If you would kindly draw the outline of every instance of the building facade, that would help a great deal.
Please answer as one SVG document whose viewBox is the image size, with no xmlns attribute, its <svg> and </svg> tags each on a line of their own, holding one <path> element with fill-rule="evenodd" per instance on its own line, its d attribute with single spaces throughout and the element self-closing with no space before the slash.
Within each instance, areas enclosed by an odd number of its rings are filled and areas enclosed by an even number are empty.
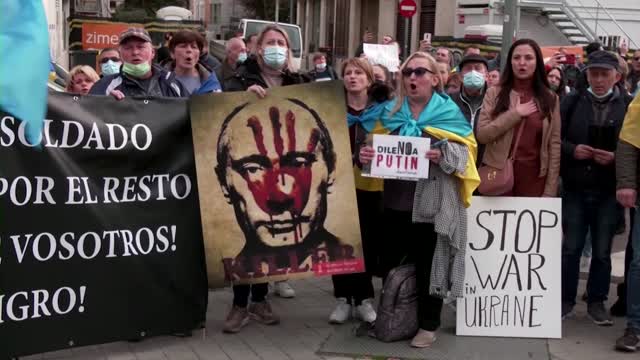
<svg viewBox="0 0 640 360">
<path fill-rule="evenodd" d="M 334 65 L 338 65 L 344 59 L 354 56 L 357 49 L 362 42 L 364 33 L 368 31 L 374 34 L 374 41 L 380 42 L 386 34 L 397 40 L 402 49 L 405 45 L 405 28 L 408 28 L 408 40 L 406 44 L 410 52 L 416 51 L 424 33 L 437 34 L 436 21 L 436 13 L 450 10 L 449 18 L 452 22 L 455 14 L 455 6 L 450 6 L 451 0 L 416 0 L 417 10 L 415 15 L 407 21 L 398 14 L 398 0 L 297 0 L 296 5 L 297 24 L 302 28 L 304 39 L 304 52 L 310 58 L 313 53 L 317 51 L 329 52 L 334 61 Z"/>
<path fill-rule="evenodd" d="M 203 21 L 207 30 L 208 39 L 223 39 L 227 38 L 229 34 L 235 30 L 238 22 L 241 18 L 246 17 L 246 11 L 240 0 L 192 0 L 190 4 L 194 20 Z"/>
</svg>

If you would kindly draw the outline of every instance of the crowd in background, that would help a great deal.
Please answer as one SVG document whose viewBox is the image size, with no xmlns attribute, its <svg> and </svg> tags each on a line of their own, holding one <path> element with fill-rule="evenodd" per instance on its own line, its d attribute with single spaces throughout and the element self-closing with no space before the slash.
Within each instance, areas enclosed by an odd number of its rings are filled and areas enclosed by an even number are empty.
<svg viewBox="0 0 640 360">
<path fill-rule="evenodd" d="M 371 179 L 356 175 L 357 198 L 367 273 L 333 276 L 336 306 L 329 316 L 330 323 L 343 324 L 352 316 L 372 325 L 378 317 L 371 278 L 377 276 L 387 279 L 391 271 L 404 261 L 415 264 L 418 288 L 417 327 L 410 345 L 427 348 L 435 341 L 444 299 L 461 296 L 461 275 L 453 270 L 441 279 L 443 269 L 460 260 L 453 254 L 444 257 L 440 212 L 458 214 L 447 225 L 466 223 L 465 211 L 472 193 L 491 196 L 562 197 L 563 207 L 562 290 L 562 317 L 572 316 L 576 301 L 581 257 L 586 247 L 591 259 L 585 299 L 589 316 L 597 326 L 613 325 L 612 315 L 628 317 L 628 328 L 615 346 L 622 351 L 636 351 L 640 333 L 640 252 L 632 251 L 640 242 L 640 222 L 635 217 L 640 141 L 622 125 L 640 121 L 636 112 L 627 111 L 640 82 L 640 49 L 634 53 L 630 65 L 625 61 L 628 49 L 605 50 L 598 42 L 585 47 L 587 59 L 571 56 L 562 48 L 545 62 L 537 42 L 520 38 L 511 47 L 503 65 L 498 55 L 487 59 L 478 46 L 468 46 L 460 62 L 454 63 L 451 49 L 421 42 L 419 51 L 407 57 L 396 73 L 368 61 L 361 46 L 355 56 L 344 61 L 340 69 L 334 69 L 321 52 L 312 56 L 313 68 L 306 74 L 292 70 L 290 45 L 286 32 L 274 25 L 246 39 L 234 38 L 226 43 L 226 58 L 219 62 L 208 53 L 204 37 L 196 32 L 184 31 L 169 35 L 161 48 L 156 51 L 146 30 L 131 28 L 121 34 L 119 49 L 105 49 L 98 55 L 101 77 L 89 66 L 73 67 L 67 91 L 79 94 L 106 95 L 121 99 L 130 96 L 186 97 L 191 95 L 223 91 L 248 91 L 263 99 L 271 88 L 314 81 L 343 80 L 346 97 L 347 117 L 354 167 L 362 170 L 376 154 L 367 138 L 378 120 L 387 135 L 427 137 L 440 144 L 423 155 L 431 161 L 431 172 L 439 180 L 409 181 Z M 233 285 L 233 305 L 224 324 L 224 332 L 237 333 L 252 319 L 271 326 L 281 321 L 268 304 L 269 284 Z M 625 228 L 624 208 L 631 209 L 625 280 L 618 288 L 618 300 L 612 309 L 605 308 L 611 277 L 611 249 L 614 236 Z M 489 183 L 483 176 L 488 170 L 502 171 L 510 169 L 511 185 Z M 295 291 L 287 281 L 274 284 L 275 293 L 284 297 L 295 297 Z M 463 174 L 469 161 L 477 167 L 480 186 Z M 384 36 L 381 43 L 398 46 L 391 36 Z M 399 239 L 392 247 L 384 243 L 384 239 Z M 363 42 L 372 42 L 371 34 L 364 34 Z M 437 195 L 442 203 L 427 201 Z M 459 241 L 466 245 L 466 234 Z"/>
</svg>

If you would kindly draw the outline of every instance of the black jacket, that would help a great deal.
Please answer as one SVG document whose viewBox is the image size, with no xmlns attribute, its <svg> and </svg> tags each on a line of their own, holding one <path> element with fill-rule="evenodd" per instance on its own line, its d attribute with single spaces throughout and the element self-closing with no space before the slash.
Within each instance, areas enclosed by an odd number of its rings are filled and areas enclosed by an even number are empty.
<svg viewBox="0 0 640 360">
<path fill-rule="evenodd" d="M 615 162 L 605 166 L 597 164 L 593 159 L 583 160 L 577 160 L 574 156 L 575 147 L 579 144 L 585 144 L 595 148 L 615 152 L 618 138 L 631 97 L 621 92 L 618 88 L 614 86 L 614 92 L 608 104 L 609 108 L 605 123 L 600 126 L 593 125 L 594 120 L 593 97 L 587 92 L 573 92 L 565 97 L 560 106 L 562 125 L 561 133 L 562 141 L 561 175 L 563 182 L 563 186 L 566 191 L 593 191 L 615 193 L 616 185 Z"/>
<path fill-rule="evenodd" d="M 628 80 L 631 84 L 631 88 L 630 92 L 633 94 L 637 90 L 638 86 L 638 82 L 640 81 L 640 71 L 637 72 L 632 70 L 629 74 L 628 79 Z"/>
<path fill-rule="evenodd" d="M 94 84 L 90 91 L 90 95 L 110 95 L 111 91 L 118 90 L 122 92 L 125 96 L 156 97 L 183 97 L 188 96 L 188 92 L 176 78 L 174 74 L 154 65 L 152 69 L 153 74 L 150 80 L 148 88 L 146 88 L 136 79 L 130 77 L 122 72 L 117 74 L 104 77 Z"/>
<path fill-rule="evenodd" d="M 459 91 L 461 92 L 453 93 L 450 95 L 452 99 L 458 106 L 464 115 L 466 119 L 470 122 L 474 130 L 474 136 L 477 128 L 477 125 L 481 110 L 482 110 L 482 103 L 474 113 L 472 110 L 471 105 L 467 98 L 464 96 L 463 89 Z M 482 158 L 485 148 L 485 144 L 478 144 L 478 154 L 477 158 L 476 163 L 479 168 L 482 162 Z M 486 84 L 482 94 L 483 99 L 486 92 L 487 88 Z"/>
<path fill-rule="evenodd" d="M 254 58 L 249 58 L 236 69 L 234 76 L 225 79 L 223 86 L 224 91 L 246 91 L 251 85 L 258 85 L 264 88 L 269 87 L 261 75 L 260 68 L 256 59 Z M 297 73 L 293 73 L 285 70 L 282 75 L 282 86 L 298 84 L 309 82 L 307 77 Z"/>
<path fill-rule="evenodd" d="M 337 80 L 338 76 L 332 66 L 328 65 L 325 71 L 319 73 L 316 69 L 309 71 L 307 75 L 311 81 L 316 81 L 317 79 L 321 79 L 330 78 L 330 80 Z"/>
</svg>

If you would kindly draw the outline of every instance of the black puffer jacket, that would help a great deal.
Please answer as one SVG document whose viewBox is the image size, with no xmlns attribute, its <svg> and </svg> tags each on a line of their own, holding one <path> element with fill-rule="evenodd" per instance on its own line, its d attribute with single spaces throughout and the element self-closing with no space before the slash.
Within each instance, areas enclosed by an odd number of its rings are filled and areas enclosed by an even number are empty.
<svg viewBox="0 0 640 360">
<path fill-rule="evenodd" d="M 260 68 L 256 58 L 251 57 L 236 69 L 234 76 L 225 79 L 223 87 L 225 91 L 246 91 L 251 85 L 258 85 L 264 88 L 268 87 L 261 74 Z M 285 70 L 282 74 L 282 86 L 298 84 L 309 82 L 309 78 L 303 75 Z"/>
</svg>

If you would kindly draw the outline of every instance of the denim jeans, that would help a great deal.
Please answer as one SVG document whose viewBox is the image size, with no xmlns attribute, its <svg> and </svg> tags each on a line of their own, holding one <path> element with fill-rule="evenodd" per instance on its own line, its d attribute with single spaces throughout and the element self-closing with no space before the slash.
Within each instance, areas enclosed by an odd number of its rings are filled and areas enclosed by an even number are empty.
<svg viewBox="0 0 640 360">
<path fill-rule="evenodd" d="M 611 248 L 619 217 L 623 211 L 622 207 L 617 203 L 615 194 L 605 194 L 596 192 L 578 191 L 569 191 L 565 190 L 563 197 L 563 220 L 565 224 L 565 231 L 562 249 L 562 301 L 571 305 L 575 305 L 579 276 L 580 259 L 588 232 L 591 236 L 592 248 L 592 257 L 587 285 L 588 303 L 605 302 L 609 291 L 611 271 Z"/>
<path fill-rule="evenodd" d="M 635 249 L 640 249 L 640 211 L 635 210 L 632 232 L 632 248 L 634 249 L 627 275 L 627 311 L 628 327 L 640 331 L 640 251 L 636 251 Z"/>
</svg>

